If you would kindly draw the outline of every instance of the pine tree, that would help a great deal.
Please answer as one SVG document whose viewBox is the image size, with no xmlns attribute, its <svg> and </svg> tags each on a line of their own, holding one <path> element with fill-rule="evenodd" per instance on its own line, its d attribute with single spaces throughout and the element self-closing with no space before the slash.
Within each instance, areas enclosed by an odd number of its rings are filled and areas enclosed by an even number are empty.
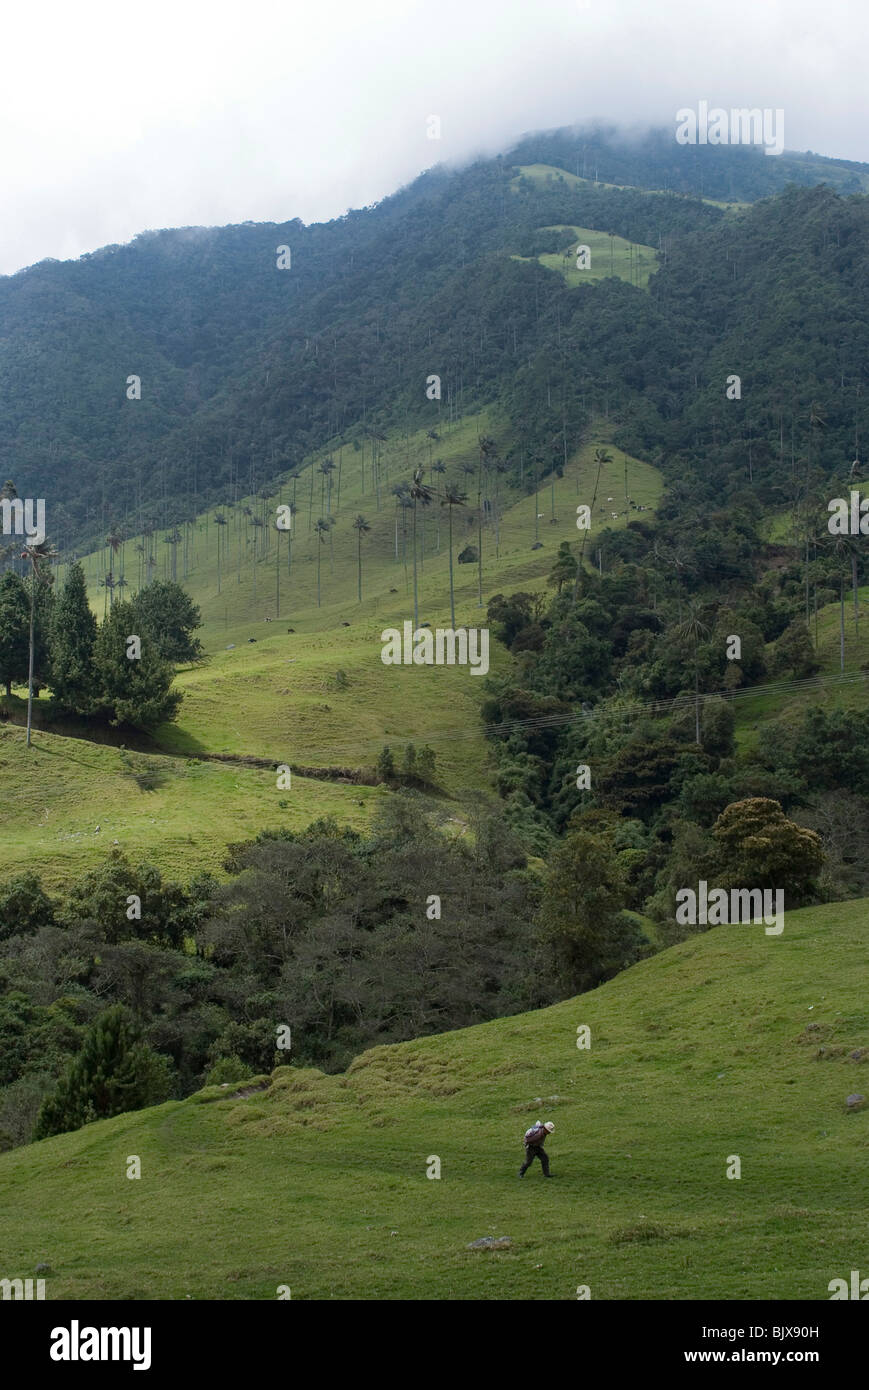
<svg viewBox="0 0 869 1390">
<path fill-rule="evenodd" d="M 130 630 L 141 635 L 140 628 L 147 629 L 161 657 L 172 663 L 181 664 L 200 660 L 202 656 L 202 644 L 193 634 L 202 624 L 201 611 L 184 588 L 170 581 L 153 583 L 130 602 L 139 625 Z"/>
<path fill-rule="evenodd" d="M 94 709 L 96 691 L 95 685 L 94 650 L 97 633 L 97 623 L 87 599 L 85 576 L 81 564 L 76 562 L 70 568 L 62 591 L 57 601 L 53 618 L 50 649 L 51 663 L 51 686 L 58 708 L 67 712 L 86 715 Z"/>
<path fill-rule="evenodd" d="M 24 683 L 28 680 L 29 651 L 29 602 L 25 584 L 13 571 L 6 571 L 0 579 L 0 681 L 6 684 L 6 694 L 10 696 L 12 683 Z"/>
<path fill-rule="evenodd" d="M 51 685 L 51 643 L 57 599 L 53 588 L 54 576 L 49 574 L 43 574 L 42 579 L 37 585 L 35 595 L 34 650 L 34 695 L 38 696 L 40 690 L 43 686 Z"/>
<path fill-rule="evenodd" d="M 116 602 L 98 631 L 94 651 L 96 681 L 99 692 L 99 709 L 115 724 L 126 724 L 146 730 L 175 717 L 182 698 L 181 693 L 171 689 L 174 673 L 171 664 L 162 657 L 147 630 L 140 630 L 139 616 L 130 602 Z M 128 657 L 128 639 L 133 636 L 140 637 L 141 653 L 139 657 Z"/>
<path fill-rule="evenodd" d="M 167 1098 L 171 1087 L 169 1061 L 140 1041 L 138 1032 L 124 1009 L 117 1004 L 99 1016 L 86 1032 L 80 1051 L 72 1060 L 54 1092 L 43 1102 L 34 1133 L 36 1140 L 77 1129 L 92 1121 L 159 1103 Z"/>
</svg>

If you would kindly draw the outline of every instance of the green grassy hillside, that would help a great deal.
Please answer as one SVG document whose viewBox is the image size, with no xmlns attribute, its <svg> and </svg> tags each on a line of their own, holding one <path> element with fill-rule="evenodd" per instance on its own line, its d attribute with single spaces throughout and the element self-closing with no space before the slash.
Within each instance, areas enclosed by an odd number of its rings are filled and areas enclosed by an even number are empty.
<svg viewBox="0 0 869 1390">
<path fill-rule="evenodd" d="M 520 178 L 524 177 L 537 186 L 547 189 L 556 188 L 560 185 L 567 189 L 579 189 L 595 187 L 610 189 L 629 188 L 636 189 L 638 185 L 610 183 L 581 177 L 557 166 L 541 163 L 518 166 L 519 172 L 511 182 L 511 187 L 518 188 Z M 737 200 L 726 201 L 703 197 L 698 201 L 730 211 L 736 211 L 751 205 Z M 666 193 L 663 189 L 644 189 L 651 197 L 656 195 L 686 197 L 694 195 Z M 869 176 L 862 176 L 869 184 Z"/>
<path fill-rule="evenodd" d="M 717 928 L 641 963 L 594 992 L 535 1013 L 362 1054 L 344 1076 L 279 1067 L 267 1088 L 236 1099 L 215 1089 L 0 1156 L 0 1189 L 17 1222 L 4 1236 L 4 1274 L 22 1277 L 46 1261 L 48 1299 L 271 1299 L 287 1284 L 294 1299 L 574 1299 L 581 1284 L 597 1299 L 828 1299 L 827 1283 L 861 1264 L 869 1111 L 846 1111 L 848 1093 L 866 1091 L 869 1019 L 862 979 L 852 966 L 865 952 L 869 902 L 864 900 L 794 912 L 777 939 L 758 926 Z M 542 1180 L 538 1164 L 519 1182 L 522 1132 L 539 1116 L 554 1118 L 551 1183 Z M 486 1235 L 510 1237 L 511 1246 L 495 1252 L 467 1248 Z M 577 1027 L 591 1028 L 591 1049 L 577 1050 Z M 141 1179 L 125 1176 L 133 1155 L 141 1158 Z M 434 1155 L 441 1160 L 440 1180 L 425 1177 Z M 735 1154 L 741 1161 L 740 1179 L 725 1176 Z"/>
<path fill-rule="evenodd" d="M 545 227 L 538 230 L 571 233 L 573 240 L 568 251 L 564 253 L 542 253 L 536 258 L 544 267 L 562 274 L 567 284 L 573 287 L 614 276 L 643 288 L 647 287 L 649 278 L 657 266 L 657 256 L 654 248 L 601 231 L 564 224 L 552 227 Z M 588 246 L 590 262 L 584 270 L 577 269 L 577 250 L 580 245 Z M 516 256 L 517 261 L 529 258 Z"/>
<path fill-rule="evenodd" d="M 0 726 L 0 798 L 15 810 L 10 832 L 0 841 L 0 872 L 33 867 L 56 887 L 100 858 L 116 838 L 126 853 L 158 857 L 167 873 L 187 876 L 200 867 L 217 868 L 226 843 L 248 837 L 264 826 L 302 826 L 327 813 L 358 826 L 385 789 L 294 777 L 291 790 L 279 790 L 273 771 L 206 761 L 205 754 L 268 758 L 305 767 L 373 767 L 381 747 L 428 743 L 436 751 L 438 788 L 453 797 L 488 785 L 489 755 L 479 717 L 482 680 L 461 667 L 384 667 L 380 632 L 412 618 L 412 545 L 408 528 L 405 554 L 399 522 L 399 560 L 395 560 L 395 511 L 387 488 L 433 458 L 443 458 L 447 478 L 461 476 L 469 505 L 453 510 L 456 618 L 459 625 L 480 626 L 492 593 L 544 588 L 561 540 L 577 540 L 576 505 L 591 502 L 597 468 L 591 441 L 569 461 L 563 477 L 541 486 L 538 496 L 503 498 L 497 527 L 493 516 L 484 530 L 484 605 L 478 606 L 476 564 L 457 564 L 457 553 L 477 535 L 467 516 L 475 501 L 475 477 L 461 475 L 460 464 L 475 461 L 477 438 L 491 426 L 485 416 L 448 430 L 435 445 L 422 434 L 386 442 L 381 511 L 377 513 L 367 455 L 364 495 L 360 454 L 344 450 L 340 507 L 334 482 L 332 542 L 321 545 L 321 605 L 316 604 L 316 533 L 307 529 L 308 473 L 297 482 L 291 569 L 288 576 L 286 536 L 282 539 L 280 621 L 277 609 L 275 532 L 268 552 L 254 560 L 251 527 L 241 531 L 241 567 L 231 526 L 218 589 L 216 528 L 200 517 L 193 528 L 184 584 L 203 611 L 205 663 L 177 674 L 185 697 L 177 723 L 157 729 L 154 742 L 169 756 L 152 759 L 161 785 L 144 792 L 126 772 L 119 749 L 36 730 L 33 756 L 39 774 L 22 776 L 23 730 Z M 419 514 L 419 618 L 435 627 L 450 624 L 447 510 L 434 503 Z M 631 498 L 653 509 L 663 485 L 658 471 L 608 445 L 612 460 L 602 472 L 588 550 L 604 526 L 620 529 L 637 513 L 624 511 L 625 462 Z M 357 551 L 352 519 L 361 510 L 373 527 L 363 540 L 363 602 L 357 600 Z M 93 606 L 102 615 L 106 592 L 100 589 L 98 556 L 85 558 Z M 136 590 L 137 536 L 124 542 L 129 591 Z M 496 671 L 510 658 L 492 641 L 489 668 Z M 292 499 L 293 485 L 288 481 L 271 505 Z M 313 521 L 322 513 L 316 473 Z"/>
</svg>

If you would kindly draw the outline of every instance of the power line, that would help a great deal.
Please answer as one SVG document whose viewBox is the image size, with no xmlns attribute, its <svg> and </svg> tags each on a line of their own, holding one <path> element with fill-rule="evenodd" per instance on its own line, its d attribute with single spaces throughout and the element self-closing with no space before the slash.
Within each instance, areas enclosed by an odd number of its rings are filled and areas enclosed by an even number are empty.
<svg viewBox="0 0 869 1390">
<path fill-rule="evenodd" d="M 424 740 L 429 743 L 458 742 L 483 738 L 505 738 L 514 733 L 577 726 L 584 722 L 593 723 L 603 717 L 630 720 L 645 718 L 654 719 L 692 710 L 697 698 L 702 705 L 718 698 L 733 702 L 759 697 L 806 693 L 862 683 L 869 681 L 869 672 L 853 671 L 812 677 L 801 680 L 781 681 L 734 690 L 722 689 L 700 693 L 698 698 L 688 692 L 666 699 L 641 701 L 633 700 L 620 707 L 602 703 L 595 707 L 584 706 L 579 709 L 490 724 L 482 724 L 476 728 L 454 727 L 414 734 L 388 735 L 388 747 Z M 376 740 L 371 739 L 351 744 L 330 744 L 327 749 L 306 748 L 303 755 L 307 762 L 320 761 L 324 767 L 334 765 L 336 759 L 359 760 L 360 756 L 380 752 L 387 740 L 382 736 Z M 170 753 L 160 749 L 149 751 L 139 749 L 140 756 L 155 756 L 180 761 L 198 757 L 195 752 Z M 213 759 L 227 766 L 245 768 L 244 753 L 237 758 Z M 286 750 L 274 759 L 275 765 L 286 761 L 290 766 L 297 755 Z M 69 761 L 81 761 L 52 749 L 54 756 L 66 757 Z M 119 770 L 117 775 L 128 775 Z"/>
<path fill-rule="evenodd" d="M 400 744 L 424 737 L 429 742 L 459 741 L 469 739 L 507 737 L 512 733 L 570 726 L 606 717 L 643 718 L 660 718 L 694 708 L 696 696 L 687 693 L 664 700 L 633 701 L 621 708 L 603 705 L 480 726 L 476 729 L 452 728 L 410 736 L 390 736 L 389 744 Z M 777 682 L 735 690 L 722 689 L 699 694 L 700 704 L 716 699 L 735 701 L 764 696 L 794 694 L 869 681 L 869 672 L 858 671 L 794 680 Z M 359 752 L 384 746 L 382 741 L 329 746 L 329 756 L 358 756 Z M 316 751 L 306 753 L 306 757 L 316 757 Z"/>
</svg>

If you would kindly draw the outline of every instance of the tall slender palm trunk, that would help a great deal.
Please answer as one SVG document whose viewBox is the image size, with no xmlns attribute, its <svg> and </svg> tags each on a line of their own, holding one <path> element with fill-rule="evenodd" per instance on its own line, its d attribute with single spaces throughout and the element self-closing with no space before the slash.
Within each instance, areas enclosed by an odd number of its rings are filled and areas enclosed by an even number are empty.
<svg viewBox="0 0 869 1390">
<path fill-rule="evenodd" d="M 449 568 L 450 590 L 451 616 L 451 628 L 455 630 L 454 578 L 453 571 L 453 550 L 452 527 L 452 506 L 450 505 L 448 509 L 449 539 Z"/>
<path fill-rule="evenodd" d="M 34 633 L 36 582 L 36 568 L 32 561 L 32 578 L 29 635 L 29 660 L 27 721 L 26 730 L 26 746 L 31 747 L 32 709 L 33 693 L 34 651 Z"/>
</svg>

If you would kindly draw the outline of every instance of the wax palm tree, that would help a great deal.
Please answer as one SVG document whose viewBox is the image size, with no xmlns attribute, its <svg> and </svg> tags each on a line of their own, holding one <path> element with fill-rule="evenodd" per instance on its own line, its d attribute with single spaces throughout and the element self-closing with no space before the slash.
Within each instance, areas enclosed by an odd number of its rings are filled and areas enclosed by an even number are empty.
<svg viewBox="0 0 869 1390">
<path fill-rule="evenodd" d="M 451 626 L 455 630 L 454 583 L 452 529 L 452 510 L 454 506 L 464 506 L 467 501 L 467 494 L 461 491 L 457 484 L 448 483 L 445 488 L 441 502 L 441 506 L 448 506 L 449 543 L 448 547 L 449 557 L 450 600 L 451 610 Z"/>
<path fill-rule="evenodd" d="M 288 567 L 287 571 L 289 576 L 291 572 L 291 559 L 292 537 L 293 532 L 292 521 L 297 513 L 297 508 L 295 502 L 291 502 L 286 505 L 289 512 L 291 524 L 287 531 L 288 541 Z"/>
<path fill-rule="evenodd" d="M 352 524 L 353 528 L 357 530 L 357 554 L 358 576 L 358 601 L 362 602 L 362 573 L 361 544 L 362 536 L 371 531 L 371 526 L 361 514 L 357 514 Z"/>
<path fill-rule="evenodd" d="M 534 505 L 535 531 L 534 540 L 536 546 L 539 542 L 539 522 L 540 518 L 539 503 L 539 466 L 541 461 L 539 452 L 535 450 L 532 455 L 532 459 L 534 466 Z"/>
<path fill-rule="evenodd" d="M 408 575 L 406 550 L 407 532 L 407 520 L 408 512 L 413 510 L 415 504 L 406 492 L 399 500 L 399 504 L 402 514 L 402 555 L 405 583 L 405 593 L 408 589 Z"/>
<path fill-rule="evenodd" d="M 841 546 L 833 548 L 838 557 L 846 560 L 850 569 L 854 615 L 855 637 L 859 637 L 859 580 L 858 575 L 859 561 L 863 554 L 863 546 L 859 535 L 850 535 L 832 538 L 826 526 L 821 533 L 821 543 L 826 543 L 833 540 L 846 542 Z M 855 488 L 858 494 L 858 508 L 863 499 L 859 488 Z"/>
<path fill-rule="evenodd" d="M 263 526 L 261 518 L 251 515 L 249 525 L 253 532 L 252 556 L 253 576 L 253 599 L 256 600 L 257 558 L 257 538 Z"/>
<path fill-rule="evenodd" d="M 325 537 L 328 533 L 330 528 L 328 519 L 319 517 L 313 528 L 316 536 L 317 554 L 317 605 L 320 606 L 321 600 L 321 548 L 325 543 Z"/>
<path fill-rule="evenodd" d="M 597 465 L 596 475 L 589 517 L 593 520 L 596 501 L 598 493 L 600 477 L 603 466 L 608 463 L 612 462 L 612 457 L 605 448 L 595 448 L 594 459 Z M 590 525 L 583 533 L 573 592 L 573 602 L 577 601 L 583 570 L 583 560 L 586 541 L 590 531 Z"/>
<path fill-rule="evenodd" d="M 844 672 L 845 638 L 845 593 L 846 575 L 850 574 L 855 583 L 855 570 L 860 538 L 849 535 L 832 535 L 828 533 L 825 540 L 831 560 L 834 574 L 838 578 L 840 599 L 840 671 Z M 855 608 L 858 601 L 856 588 L 854 594 Z"/>
<path fill-rule="evenodd" d="M 172 531 L 164 537 L 164 543 L 171 547 L 171 577 L 173 582 L 177 582 L 177 546 L 182 540 L 182 535 L 176 526 Z"/>
<path fill-rule="evenodd" d="M 216 512 L 212 520 L 217 528 L 217 588 L 218 596 L 221 592 L 221 570 L 220 566 L 221 554 L 221 534 L 222 530 L 227 524 L 227 518 L 220 512 Z"/>
<path fill-rule="evenodd" d="M 398 520 L 399 508 L 403 506 L 409 492 L 409 485 L 403 480 L 392 486 L 390 490 L 391 495 L 395 496 L 394 531 L 395 538 L 394 545 L 394 556 L 396 563 L 399 559 L 398 540 Z"/>
<path fill-rule="evenodd" d="M 477 484 L 478 538 L 478 606 L 482 606 L 483 599 L 482 586 L 482 493 L 484 468 L 488 467 L 489 461 L 494 458 L 496 451 L 496 445 L 494 439 L 489 436 L 480 436 L 478 440 L 479 456 Z"/>
<path fill-rule="evenodd" d="M 698 651 L 701 640 L 709 635 L 709 626 L 704 620 L 704 606 L 700 601 L 695 599 L 688 606 L 685 617 L 674 629 L 675 634 L 680 640 L 685 640 L 691 645 L 693 658 L 695 697 L 695 741 L 699 746 L 701 742 L 700 729 L 699 673 Z"/>
<path fill-rule="evenodd" d="M 121 547 L 122 537 L 118 528 L 112 525 L 110 532 L 105 539 L 105 543 L 109 547 L 110 557 L 110 561 L 118 556 Z M 113 593 L 111 589 L 109 592 L 109 604 L 110 610 L 113 599 Z"/>
<path fill-rule="evenodd" d="M 26 747 L 31 745 L 34 658 L 35 643 L 34 638 L 37 583 L 53 584 L 54 578 L 50 570 L 51 560 L 60 553 L 44 542 L 26 544 L 22 552 L 22 558 L 31 563 L 31 593 L 29 635 L 29 655 L 28 698 L 26 736 Z"/>
<path fill-rule="evenodd" d="M 380 511 L 380 483 L 378 463 L 379 453 L 378 445 L 386 441 L 386 436 L 379 427 L 371 427 L 367 432 L 372 444 L 372 468 L 377 510 Z"/>
<path fill-rule="evenodd" d="M 277 517 L 275 517 L 274 526 L 276 534 L 276 619 L 280 619 L 280 543 L 282 531 L 277 524 Z"/>
<path fill-rule="evenodd" d="M 419 504 L 426 508 L 431 502 L 434 495 L 433 490 L 426 485 L 423 480 L 423 468 L 417 468 L 414 473 L 409 495 L 413 503 L 412 537 L 413 553 L 413 588 L 414 628 L 418 627 L 418 593 L 417 570 L 417 511 Z"/>
<path fill-rule="evenodd" d="M 494 517 L 495 521 L 495 548 L 496 558 L 500 557 L 500 480 L 506 474 L 508 467 L 508 461 L 497 457 L 493 461 L 493 468 L 495 475 Z"/>
<path fill-rule="evenodd" d="M 436 473 L 442 476 L 446 473 L 446 467 L 442 460 L 438 459 L 430 466 L 430 479 L 433 483 L 433 475 Z M 437 516 L 436 551 L 439 555 L 440 545 L 440 512 L 438 511 Z"/>
<path fill-rule="evenodd" d="M 332 484 L 331 475 L 335 468 L 333 457 L 327 457 L 318 466 L 318 471 L 321 475 L 321 510 L 327 516 L 331 514 L 331 490 Z M 328 481 L 328 499 L 325 495 L 327 479 Z"/>
</svg>

